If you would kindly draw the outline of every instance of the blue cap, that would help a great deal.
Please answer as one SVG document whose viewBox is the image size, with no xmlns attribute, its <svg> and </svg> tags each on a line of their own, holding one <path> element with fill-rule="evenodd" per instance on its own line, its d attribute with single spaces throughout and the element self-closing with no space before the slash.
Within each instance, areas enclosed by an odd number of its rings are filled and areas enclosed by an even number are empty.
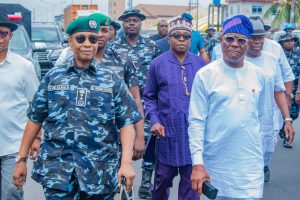
<svg viewBox="0 0 300 200">
<path fill-rule="evenodd" d="M 181 18 L 182 18 L 188 21 L 193 21 L 193 17 L 190 13 L 186 12 L 184 12 L 183 14 L 182 12 Z"/>
<path fill-rule="evenodd" d="M 142 21 L 146 19 L 146 16 L 143 14 L 142 14 L 140 10 L 136 9 L 128 9 L 126 10 L 125 10 L 123 14 L 118 18 L 118 20 L 123 21 L 124 21 L 124 19 L 131 15 L 133 15 L 139 17 L 141 20 Z"/>
<path fill-rule="evenodd" d="M 284 31 L 289 30 L 294 30 L 295 28 L 293 24 L 287 23 L 286 25 L 285 23 L 284 30 Z"/>
<path fill-rule="evenodd" d="M 250 38 L 253 33 L 253 26 L 249 18 L 243 15 L 237 15 L 233 17 L 224 21 L 222 31 L 222 35 L 224 35 L 228 33 L 236 33 L 244 35 L 248 38 Z"/>
</svg>

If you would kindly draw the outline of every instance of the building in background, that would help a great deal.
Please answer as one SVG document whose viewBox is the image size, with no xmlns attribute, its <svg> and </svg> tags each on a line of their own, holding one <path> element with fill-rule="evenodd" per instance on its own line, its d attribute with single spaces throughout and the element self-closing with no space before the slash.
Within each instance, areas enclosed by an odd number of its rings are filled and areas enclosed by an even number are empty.
<svg viewBox="0 0 300 200">
<path fill-rule="evenodd" d="M 147 17 L 145 21 L 143 21 L 142 28 L 144 30 L 155 30 L 157 29 L 157 25 L 160 20 L 166 20 L 168 21 L 173 18 L 177 16 L 180 16 L 182 12 L 189 11 L 189 7 L 187 6 L 182 6 L 166 5 L 146 4 L 140 4 L 133 7 L 134 9 L 138 9 Z"/>
<path fill-rule="evenodd" d="M 225 11 L 225 18 L 229 18 L 235 15 L 242 14 L 248 16 L 248 17 L 253 16 L 259 16 L 263 18 L 263 16 L 267 9 L 270 8 L 275 0 L 227 0 L 225 1 L 228 5 Z M 271 24 L 273 17 L 271 17 L 267 19 L 264 19 L 264 22 L 268 24 Z"/>
<path fill-rule="evenodd" d="M 121 16 L 125 9 L 125 0 L 108 0 L 108 14 L 113 20 L 117 20 L 119 16 Z"/>
<path fill-rule="evenodd" d="M 88 15 L 92 13 L 98 12 L 98 5 L 96 4 L 89 4 L 91 5 L 85 4 L 82 4 L 78 5 L 71 5 L 68 7 L 64 9 L 64 27 L 65 29 L 68 24 L 79 16 L 84 16 Z"/>
</svg>

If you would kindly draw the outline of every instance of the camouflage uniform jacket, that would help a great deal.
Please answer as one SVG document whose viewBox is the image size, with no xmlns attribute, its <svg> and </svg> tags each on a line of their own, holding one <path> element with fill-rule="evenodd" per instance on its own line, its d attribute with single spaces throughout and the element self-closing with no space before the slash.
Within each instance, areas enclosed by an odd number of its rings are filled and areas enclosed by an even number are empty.
<svg viewBox="0 0 300 200">
<path fill-rule="evenodd" d="M 118 129 L 137 122 L 142 118 L 132 97 L 128 91 L 124 81 L 116 74 L 102 66 L 94 60 L 88 68 L 80 72 L 75 65 L 74 59 L 64 64 L 51 69 L 44 77 L 29 109 L 28 114 L 29 119 L 37 123 L 43 123 L 44 133 L 45 138 L 42 142 L 40 151 L 32 172 L 32 178 L 46 187 L 67 191 L 66 190 L 74 170 L 81 190 L 89 194 L 103 194 L 116 192 L 117 186 L 117 171 L 119 167 L 121 154 L 120 138 Z"/>
<path fill-rule="evenodd" d="M 119 56 L 123 65 L 125 65 L 125 62 L 130 61 L 131 61 L 136 69 L 136 75 L 137 79 L 139 82 L 140 93 L 143 103 L 143 91 L 145 86 L 150 63 L 155 57 L 159 55 L 159 49 L 155 42 L 151 41 L 150 39 L 139 36 L 138 42 L 137 42 L 136 46 L 134 46 L 130 45 L 124 35 L 123 35 L 118 38 L 117 38 L 109 43 L 108 48 L 111 49 L 115 50 Z"/>
<path fill-rule="evenodd" d="M 293 85 L 293 92 L 295 95 L 297 88 L 298 84 L 298 80 L 300 71 L 300 48 L 298 47 L 299 48 L 295 48 L 290 52 L 285 51 L 285 54 L 292 69 L 293 73 L 295 77 L 295 79 Z"/>
<path fill-rule="evenodd" d="M 300 70 L 300 48 L 295 48 L 290 52 L 285 51 L 285 54 L 292 69 L 295 79 L 293 83 L 293 94 L 296 95 L 296 93 L 298 86 L 298 81 Z M 298 118 L 299 114 L 299 106 L 295 101 L 295 99 L 291 99 L 291 102 L 290 115 L 293 120 L 295 120 Z"/>
<path fill-rule="evenodd" d="M 117 74 L 124 79 L 125 82 L 129 88 L 134 86 L 138 86 L 139 84 L 138 80 L 136 76 L 136 69 L 133 64 L 130 60 L 123 62 L 118 54 L 115 50 L 107 47 L 101 63 L 104 67 L 105 66 Z"/>
</svg>

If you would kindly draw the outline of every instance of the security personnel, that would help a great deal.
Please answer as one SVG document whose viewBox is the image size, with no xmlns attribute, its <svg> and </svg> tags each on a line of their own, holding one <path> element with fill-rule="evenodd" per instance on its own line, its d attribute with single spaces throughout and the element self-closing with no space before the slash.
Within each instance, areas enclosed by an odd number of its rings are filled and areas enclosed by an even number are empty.
<svg viewBox="0 0 300 200">
<path fill-rule="evenodd" d="M 34 98 L 28 113 L 29 122 L 26 127 L 21 146 L 18 153 L 18 160 L 14 173 L 14 184 L 21 189 L 20 177 L 25 183 L 27 172 L 25 160 L 30 146 L 37 134 L 39 129 L 43 126 L 45 138 L 42 142 L 39 156 L 33 167 L 32 178 L 43 186 L 46 199 L 113 199 L 122 176 L 126 178 L 126 189 L 131 190 L 135 173 L 131 164 L 132 152 L 135 133 L 132 125 L 141 119 L 135 103 L 122 79 L 111 71 L 94 60 L 98 45 L 98 40 L 99 22 L 86 16 L 75 20 L 69 24 L 66 31 L 70 36 L 69 41 L 74 57 L 67 62 L 50 70 L 45 76 Z"/>
<path fill-rule="evenodd" d="M 299 96 L 298 81 L 300 69 L 300 49 L 299 47 L 295 47 L 295 43 L 298 42 L 298 37 L 295 35 L 291 33 L 286 33 L 279 38 L 279 42 L 281 45 L 292 69 L 295 79 L 293 83 L 293 91 L 291 94 L 287 94 L 287 97 L 291 99 L 290 114 L 291 118 L 294 120 L 298 119 L 299 113 L 299 106 L 296 102 L 294 97 L 298 94 Z M 293 146 L 288 144 L 288 139 L 284 137 L 284 128 L 282 128 L 279 133 L 282 138 L 284 138 L 283 145 L 287 148 L 293 148 L 291 147 Z"/>
<path fill-rule="evenodd" d="M 141 13 L 140 10 L 134 9 L 128 9 L 117 19 L 123 22 L 123 26 L 124 34 L 114 40 L 111 41 L 107 49 L 112 49 L 117 52 L 123 65 L 128 61 L 128 60 L 132 62 L 136 69 L 136 76 L 139 82 L 140 94 L 141 98 L 143 96 L 143 92 L 145 85 L 150 64 L 151 61 L 159 54 L 159 50 L 155 43 L 149 39 L 144 37 L 140 35 L 142 21 L 146 19 L 146 16 Z M 151 195 L 150 189 L 151 185 L 152 172 L 154 169 L 154 165 L 155 159 L 150 158 L 149 160 L 145 160 L 145 157 L 144 157 L 142 177 L 141 192 L 139 192 L 139 197 L 150 197 Z M 145 140 L 146 144 L 150 137 L 150 129 L 151 123 L 147 120 L 145 120 L 145 134 L 146 138 Z"/>
</svg>

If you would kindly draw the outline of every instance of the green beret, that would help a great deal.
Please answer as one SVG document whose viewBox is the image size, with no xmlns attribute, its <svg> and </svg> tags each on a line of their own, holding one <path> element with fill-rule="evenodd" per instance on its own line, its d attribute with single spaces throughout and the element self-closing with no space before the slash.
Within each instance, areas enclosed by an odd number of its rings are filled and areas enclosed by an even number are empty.
<svg viewBox="0 0 300 200">
<path fill-rule="evenodd" d="M 102 26 L 109 26 L 111 24 L 112 20 L 111 18 L 103 14 L 99 13 L 95 13 L 90 15 L 89 16 L 89 17 L 94 19 L 98 21 L 101 27 Z"/>
<path fill-rule="evenodd" d="M 80 32 L 93 32 L 98 33 L 100 26 L 99 22 L 96 20 L 92 18 L 88 17 L 80 17 L 76 19 L 69 24 L 66 29 L 66 33 L 69 35 L 72 35 L 73 33 Z"/>
</svg>

